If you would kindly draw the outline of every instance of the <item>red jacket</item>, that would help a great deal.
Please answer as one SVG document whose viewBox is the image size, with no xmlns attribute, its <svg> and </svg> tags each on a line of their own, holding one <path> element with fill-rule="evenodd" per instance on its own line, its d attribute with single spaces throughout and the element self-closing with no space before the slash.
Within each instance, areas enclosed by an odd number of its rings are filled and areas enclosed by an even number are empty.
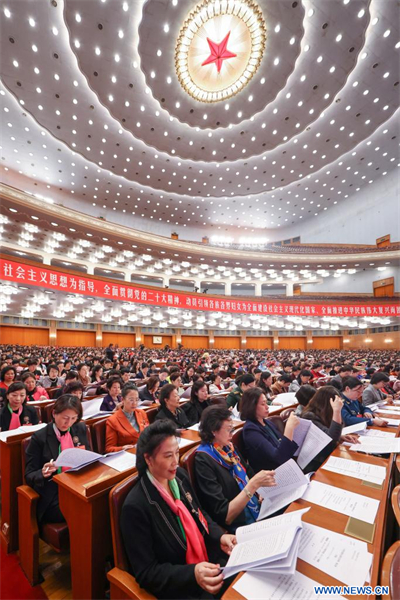
<svg viewBox="0 0 400 600">
<path fill-rule="evenodd" d="M 137 442 L 140 434 L 149 424 L 148 418 L 146 412 L 140 409 L 135 409 L 134 411 L 137 422 L 139 426 L 139 432 L 132 426 L 123 412 L 120 408 L 107 419 L 106 428 L 106 453 L 121 451 L 125 445 L 135 445 Z"/>
</svg>

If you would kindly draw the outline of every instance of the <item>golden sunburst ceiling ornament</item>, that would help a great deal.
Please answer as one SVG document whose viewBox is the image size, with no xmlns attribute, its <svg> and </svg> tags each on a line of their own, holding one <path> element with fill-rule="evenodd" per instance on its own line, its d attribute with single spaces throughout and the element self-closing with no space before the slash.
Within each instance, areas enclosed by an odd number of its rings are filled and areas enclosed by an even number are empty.
<svg viewBox="0 0 400 600">
<path fill-rule="evenodd" d="M 198 101 L 212 103 L 226 100 L 238 93 L 247 85 L 258 69 L 264 53 L 266 40 L 266 26 L 260 7 L 252 0 L 204 0 L 190 12 L 179 33 L 175 51 L 175 67 L 180 84 L 189 95 Z"/>
</svg>

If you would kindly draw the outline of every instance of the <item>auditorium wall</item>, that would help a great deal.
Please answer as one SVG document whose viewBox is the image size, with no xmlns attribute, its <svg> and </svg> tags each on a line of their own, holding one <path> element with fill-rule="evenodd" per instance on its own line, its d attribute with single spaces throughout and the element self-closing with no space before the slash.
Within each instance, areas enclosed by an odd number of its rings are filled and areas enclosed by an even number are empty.
<svg viewBox="0 0 400 600">
<path fill-rule="evenodd" d="M 102 347 L 107 347 L 111 343 L 120 347 L 136 347 L 136 335 L 131 333 L 109 332 L 102 332 Z"/>
<path fill-rule="evenodd" d="M 274 346 L 272 337 L 247 337 L 246 348 L 249 349 L 264 350 L 266 349 L 271 350 Z"/>
<path fill-rule="evenodd" d="M 0 326 L 0 344 L 38 345 L 49 345 L 49 330 L 46 328 L 6 326 Z"/>
<path fill-rule="evenodd" d="M 181 343 L 185 349 L 194 349 L 209 348 L 209 336 L 197 336 L 181 335 Z"/>
<path fill-rule="evenodd" d="M 57 331 L 56 346 L 72 346 L 76 347 L 81 346 L 94 347 L 96 344 L 96 333 L 93 331 L 74 331 L 58 329 Z"/>
</svg>

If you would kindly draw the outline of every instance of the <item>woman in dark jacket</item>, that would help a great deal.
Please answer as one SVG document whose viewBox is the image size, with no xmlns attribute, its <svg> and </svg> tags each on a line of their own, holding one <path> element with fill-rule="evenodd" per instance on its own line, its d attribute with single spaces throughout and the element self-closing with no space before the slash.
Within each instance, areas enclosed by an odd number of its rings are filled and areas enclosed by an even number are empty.
<svg viewBox="0 0 400 600">
<path fill-rule="evenodd" d="M 5 431 L 12 430 L 24 425 L 36 425 L 38 422 L 38 416 L 35 407 L 29 406 L 26 401 L 27 399 L 27 389 L 24 383 L 20 382 L 15 382 L 10 385 L 6 391 L 5 406 L 1 409 L 0 416 L 0 430 Z"/>
<path fill-rule="evenodd" d="M 156 403 L 158 403 L 157 395 L 160 384 L 159 379 L 157 375 L 149 377 L 147 383 L 143 388 L 139 390 L 139 397 L 141 402 L 144 402 L 149 405 Z"/>
<path fill-rule="evenodd" d="M 58 495 L 58 486 L 53 480 L 53 475 L 62 470 L 53 465 L 60 452 L 67 448 L 79 447 L 89 449 L 85 423 L 79 423 L 82 416 L 82 408 L 80 400 L 75 396 L 66 394 L 60 397 L 56 402 L 53 409 L 53 421 L 33 434 L 26 453 L 25 477 L 27 482 L 40 496 L 38 503 L 37 514 L 38 520 L 43 523 L 50 522 L 61 522 L 65 520 L 59 508 Z"/>
<path fill-rule="evenodd" d="M 189 421 L 183 409 L 179 407 L 179 396 L 177 388 L 172 384 L 167 384 L 161 388 L 160 397 L 160 402 L 161 406 L 157 413 L 155 420 L 168 419 L 172 420 L 178 428 L 183 429 L 189 427 Z"/>
<path fill-rule="evenodd" d="M 191 384 L 193 380 L 193 377 L 195 373 L 195 367 L 193 364 L 189 364 L 186 369 L 184 374 L 182 377 L 182 383 L 185 384 Z"/>
<path fill-rule="evenodd" d="M 265 396 L 267 400 L 268 405 L 270 405 L 271 404 L 274 397 L 274 395 L 271 389 L 272 381 L 272 374 L 268 371 L 263 371 L 260 376 L 260 381 L 259 379 L 258 387 L 262 389 Z"/>
<path fill-rule="evenodd" d="M 189 421 L 189 427 L 199 422 L 203 411 L 206 408 L 211 404 L 208 398 L 208 389 L 206 385 L 203 380 L 197 380 L 193 385 L 191 389 L 191 396 L 189 401 L 183 406 L 183 410 L 184 410 Z"/>
<path fill-rule="evenodd" d="M 251 466 L 255 472 L 265 469 L 274 469 L 293 457 L 298 448 L 297 443 L 293 441 L 293 432 L 299 423 L 299 419 L 292 412 L 286 423 L 283 435 L 272 422 L 267 419 L 269 413 L 267 401 L 263 391 L 259 388 L 252 388 L 245 391 L 241 400 L 241 417 L 245 422 L 243 429 L 243 440 L 247 457 Z"/>
<path fill-rule="evenodd" d="M 211 598 L 221 590 L 224 578 L 218 566 L 225 563 L 222 551 L 229 553 L 236 542 L 236 537 L 223 532 L 201 508 L 185 471 L 179 467 L 179 448 L 176 427 L 170 420 L 156 421 L 142 432 L 137 445 L 137 467 L 139 474 L 139 481 L 128 494 L 123 506 L 120 524 L 130 568 L 140 586 L 160 599 L 169 598 L 181 598 L 192 599 Z"/>
<path fill-rule="evenodd" d="M 260 502 L 256 492 L 261 487 L 267 487 L 275 485 L 274 472 L 261 471 L 256 475 L 231 442 L 233 429 L 230 410 L 222 406 L 210 406 L 204 410 L 200 423 L 200 436 L 203 443 L 197 448 L 195 456 L 195 472 L 196 490 L 202 505 L 219 525 L 234 534 L 238 527 L 253 523 L 258 519 L 260 507 Z"/>
</svg>

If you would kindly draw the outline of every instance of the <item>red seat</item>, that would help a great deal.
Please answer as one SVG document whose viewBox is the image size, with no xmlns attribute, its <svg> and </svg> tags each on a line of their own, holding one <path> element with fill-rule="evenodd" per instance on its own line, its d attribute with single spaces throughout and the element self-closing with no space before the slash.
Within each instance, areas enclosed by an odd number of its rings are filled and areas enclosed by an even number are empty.
<svg viewBox="0 0 400 600">
<path fill-rule="evenodd" d="M 125 500 L 129 492 L 138 481 L 138 474 L 135 474 L 119 483 L 110 490 L 109 499 L 111 527 L 114 558 L 115 567 L 107 573 L 107 577 L 110 582 L 110 600 L 128 599 L 141 600 L 154 600 L 155 597 L 140 587 L 133 576 L 128 572 L 129 566 L 128 560 L 125 551 L 120 529 L 120 517 L 122 508 Z"/>
<path fill-rule="evenodd" d="M 187 472 L 193 489 L 196 489 L 194 464 L 195 454 L 199 444 L 193 447 L 181 456 L 180 460 L 180 464 Z"/>
<path fill-rule="evenodd" d="M 272 422 L 277 428 L 282 435 L 284 432 L 285 425 L 281 415 L 273 415 L 269 417 L 268 416 L 268 421 Z"/>
<path fill-rule="evenodd" d="M 93 441 L 94 451 L 95 451 L 101 454 L 105 454 L 106 440 L 106 428 L 107 418 L 101 419 L 92 424 L 91 428 L 93 433 Z"/>
<path fill-rule="evenodd" d="M 398 600 L 400 597 L 400 541 L 397 541 L 390 547 L 385 556 L 382 565 L 380 586 L 389 586 L 389 595 L 387 596 L 389 600 Z"/>
<path fill-rule="evenodd" d="M 400 485 L 397 485 L 393 490 L 392 492 L 391 499 L 393 511 L 397 522 L 398 527 L 400 527 Z"/>
<path fill-rule="evenodd" d="M 236 429 L 233 434 L 232 437 L 232 442 L 233 444 L 244 458 L 246 459 L 246 455 L 245 448 L 243 440 L 243 427 L 239 427 L 241 428 Z"/>
<path fill-rule="evenodd" d="M 157 413 L 159 409 L 159 407 L 154 407 L 156 408 L 151 408 L 145 411 L 149 421 L 149 424 L 152 424 L 154 421 Z"/>
</svg>

